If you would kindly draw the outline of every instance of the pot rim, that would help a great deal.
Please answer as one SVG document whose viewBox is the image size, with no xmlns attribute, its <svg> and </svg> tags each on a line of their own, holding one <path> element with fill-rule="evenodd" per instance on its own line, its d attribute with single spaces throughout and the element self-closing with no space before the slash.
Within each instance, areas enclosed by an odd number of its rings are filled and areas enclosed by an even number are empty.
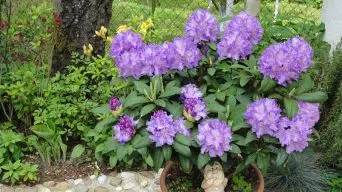
<svg viewBox="0 0 342 192">
<path fill-rule="evenodd" d="M 166 183 L 166 179 L 167 175 L 172 167 L 175 163 L 172 161 L 168 161 L 166 164 L 166 165 L 161 174 L 160 179 L 160 187 L 162 192 L 168 192 L 167 186 Z M 254 163 L 249 165 L 251 166 L 250 167 L 255 170 L 256 173 L 258 178 L 258 187 L 257 192 L 264 192 L 264 178 L 260 170 L 256 164 Z"/>
</svg>

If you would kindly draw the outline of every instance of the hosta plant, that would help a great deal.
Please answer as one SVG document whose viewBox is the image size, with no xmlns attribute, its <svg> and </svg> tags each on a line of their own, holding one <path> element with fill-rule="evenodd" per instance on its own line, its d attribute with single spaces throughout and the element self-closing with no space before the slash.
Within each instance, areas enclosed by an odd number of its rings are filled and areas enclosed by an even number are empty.
<svg viewBox="0 0 342 192">
<path fill-rule="evenodd" d="M 265 174 L 269 163 L 272 158 L 280 164 L 284 163 L 289 153 L 300 152 L 307 148 L 315 124 L 319 119 L 319 103 L 327 98 L 325 93 L 315 91 L 313 82 L 306 72 L 312 64 L 313 48 L 301 37 L 294 37 L 284 42 L 276 43 L 267 48 L 259 55 L 253 52 L 262 38 L 263 30 L 258 19 L 244 12 L 233 17 L 221 34 L 219 30 L 219 25 L 214 16 L 203 10 L 198 10 L 192 14 L 186 25 L 184 36 L 162 44 L 146 44 L 139 35 L 130 30 L 123 31 L 115 36 L 111 44 L 110 52 L 122 77 L 133 84 L 134 88 L 128 95 L 115 95 L 107 104 L 93 110 L 94 113 L 108 114 L 94 129 L 101 130 L 112 127 L 113 137 L 96 149 L 96 154 L 110 153 L 110 164 L 114 167 L 118 161 L 132 164 L 136 157 L 140 157 L 149 165 L 158 169 L 168 160 L 178 161 L 183 171 L 190 171 L 193 164 L 200 168 L 211 161 L 221 161 L 226 170 L 240 171 L 255 161 Z"/>
</svg>

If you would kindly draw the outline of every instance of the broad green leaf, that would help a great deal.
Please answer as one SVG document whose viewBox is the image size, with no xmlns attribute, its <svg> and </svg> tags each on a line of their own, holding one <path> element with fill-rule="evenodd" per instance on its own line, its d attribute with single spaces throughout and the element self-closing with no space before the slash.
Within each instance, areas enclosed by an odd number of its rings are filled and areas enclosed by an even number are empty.
<svg viewBox="0 0 342 192">
<path fill-rule="evenodd" d="M 38 136 L 47 140 L 48 142 L 53 136 L 54 138 L 55 134 L 54 130 L 50 129 L 48 126 L 44 125 L 35 125 L 31 127 L 31 130 Z"/>
<path fill-rule="evenodd" d="M 154 110 L 156 106 L 155 104 L 147 104 L 149 105 L 145 105 L 141 110 L 140 113 L 140 117 L 142 117 L 148 114 Z"/>
<path fill-rule="evenodd" d="M 202 154 L 199 154 L 198 156 L 198 160 L 197 164 L 199 169 L 200 169 L 209 162 L 210 158 L 208 154 L 206 153 Z"/>
<path fill-rule="evenodd" d="M 263 175 L 266 175 L 270 159 L 270 154 L 260 153 L 258 153 L 257 158 L 257 163 Z"/>
<path fill-rule="evenodd" d="M 217 113 L 221 112 L 224 113 L 226 109 L 226 108 L 217 102 L 215 101 L 208 101 L 210 102 L 206 103 L 206 105 L 208 109 L 208 111 L 213 112 L 217 112 Z"/>
<path fill-rule="evenodd" d="M 300 93 L 298 94 L 304 93 L 311 90 L 314 86 L 314 83 L 311 78 L 310 74 L 307 73 L 307 74 L 302 75 L 302 76 L 298 83 L 299 84 L 297 90 L 296 88 L 296 93 Z"/>
<path fill-rule="evenodd" d="M 245 139 L 244 144 L 246 145 L 255 140 L 256 140 L 256 135 L 255 137 L 254 133 L 251 132 L 253 131 L 249 131 L 248 130 L 247 135 Z"/>
<path fill-rule="evenodd" d="M 223 102 L 225 101 L 226 92 L 217 92 L 216 94 L 215 92 L 215 97 L 219 100 Z"/>
<path fill-rule="evenodd" d="M 298 110 L 298 106 L 296 100 L 287 98 L 284 98 L 284 105 L 287 116 L 291 119 L 295 116 Z"/>
<path fill-rule="evenodd" d="M 189 172 L 190 170 L 190 159 L 188 157 L 181 155 L 179 155 L 179 158 L 182 170 L 185 172 Z"/>
<path fill-rule="evenodd" d="M 172 88 L 167 88 L 160 96 L 160 98 L 167 97 L 168 97 L 179 94 L 181 93 L 181 89 L 178 87 L 170 87 Z"/>
<path fill-rule="evenodd" d="M 189 147 L 189 146 L 184 145 L 180 143 L 179 144 L 176 140 L 176 142 L 174 142 L 173 147 L 177 153 L 178 153 L 187 157 L 191 157 L 191 151 Z"/>
<path fill-rule="evenodd" d="M 231 95 L 228 97 L 227 104 L 231 107 L 235 107 L 237 101 L 233 95 Z"/>
<path fill-rule="evenodd" d="M 257 153 L 253 153 L 248 155 L 246 160 L 245 165 L 247 165 L 251 164 L 255 162 L 257 157 Z"/>
<path fill-rule="evenodd" d="M 119 161 L 123 160 L 124 156 L 125 158 L 128 152 L 128 145 L 124 144 L 126 145 L 120 145 L 118 146 L 116 154 L 117 154 L 117 158 Z"/>
<path fill-rule="evenodd" d="M 117 157 L 115 155 L 111 155 L 109 160 L 109 164 L 111 168 L 114 168 L 116 166 L 117 162 Z"/>
<path fill-rule="evenodd" d="M 102 132 L 105 128 L 110 126 L 111 127 L 117 119 L 116 117 L 112 116 L 109 117 L 97 123 L 95 127 L 95 130 L 99 132 Z"/>
<path fill-rule="evenodd" d="M 114 138 L 110 136 L 108 136 L 107 140 L 103 143 L 104 145 L 103 153 L 107 153 L 111 151 L 116 151 L 117 147 L 120 145 L 116 139 L 112 139 Z"/>
<path fill-rule="evenodd" d="M 154 101 L 155 104 L 162 107 L 166 107 L 166 102 L 164 100 L 158 99 Z"/>
<path fill-rule="evenodd" d="M 144 97 L 140 96 L 131 95 L 127 96 L 124 103 L 124 107 L 129 107 L 133 106 L 137 104 L 140 104 L 149 102 L 149 100 Z"/>
<path fill-rule="evenodd" d="M 92 109 L 92 113 L 97 114 L 107 114 L 111 113 L 111 111 L 109 105 L 110 104 L 105 104 L 99 107 L 95 107 L 97 108 Z"/>
<path fill-rule="evenodd" d="M 278 166 L 282 166 L 285 162 L 287 160 L 288 154 L 284 149 L 281 149 L 278 153 L 276 159 L 276 165 Z"/>
<path fill-rule="evenodd" d="M 146 147 L 151 143 L 149 139 L 149 135 L 143 135 L 143 136 L 139 134 L 136 134 L 132 140 L 131 142 L 133 147 L 136 149 L 138 149 Z"/>
<path fill-rule="evenodd" d="M 150 94 L 150 87 L 143 82 L 139 81 L 134 81 L 134 83 L 136 90 L 140 93 L 144 95 L 146 93 Z"/>
<path fill-rule="evenodd" d="M 191 146 L 191 142 L 188 137 L 187 137 L 183 135 L 178 133 L 175 138 L 176 141 L 182 144 L 187 146 Z"/>
<path fill-rule="evenodd" d="M 231 152 L 233 153 L 240 154 L 241 152 L 240 148 L 236 145 L 234 144 L 232 144 L 232 147 Z"/>
<path fill-rule="evenodd" d="M 296 96 L 296 98 L 303 101 L 315 103 L 322 102 L 326 101 L 328 98 L 327 94 L 323 92 L 319 91 L 315 92 L 309 93 L 304 93 Z"/>
<path fill-rule="evenodd" d="M 162 167 L 164 160 L 164 158 L 163 153 L 161 148 L 155 148 L 153 158 L 153 160 L 154 167 L 157 171 L 158 170 Z"/>
<path fill-rule="evenodd" d="M 150 155 L 149 155 L 144 159 L 147 164 L 151 167 L 153 167 L 154 163 L 153 162 L 152 156 Z"/>
<path fill-rule="evenodd" d="M 248 83 L 251 77 L 246 75 L 244 75 L 240 77 L 240 86 L 243 87 Z"/>
<path fill-rule="evenodd" d="M 166 145 L 165 145 L 161 148 L 163 149 L 163 153 L 165 161 L 169 161 L 171 159 L 172 153 L 172 148 L 170 146 Z"/>
<path fill-rule="evenodd" d="M 227 161 L 227 157 L 228 159 L 227 154 L 226 152 L 220 157 L 222 161 L 226 163 Z"/>
<path fill-rule="evenodd" d="M 216 70 L 215 68 L 208 68 L 208 70 L 207 71 L 210 76 L 213 76 L 215 74 Z"/>
<path fill-rule="evenodd" d="M 83 145 L 79 144 L 75 146 L 72 151 L 71 155 L 71 159 L 79 158 L 83 153 L 85 151 L 85 147 Z"/>
<path fill-rule="evenodd" d="M 257 90 L 262 93 L 265 92 L 266 92 L 271 89 L 275 87 L 277 83 L 272 79 L 268 77 L 263 77 L 265 78 L 261 81 L 261 85 L 259 89 Z"/>
<path fill-rule="evenodd" d="M 246 105 L 250 103 L 250 98 L 246 95 L 237 95 L 236 98 L 241 104 L 246 104 Z"/>
<path fill-rule="evenodd" d="M 171 103 L 167 103 L 166 108 L 166 110 L 172 114 L 174 118 L 180 118 L 182 116 L 183 110 L 183 106 L 177 102 L 173 102 Z"/>
</svg>

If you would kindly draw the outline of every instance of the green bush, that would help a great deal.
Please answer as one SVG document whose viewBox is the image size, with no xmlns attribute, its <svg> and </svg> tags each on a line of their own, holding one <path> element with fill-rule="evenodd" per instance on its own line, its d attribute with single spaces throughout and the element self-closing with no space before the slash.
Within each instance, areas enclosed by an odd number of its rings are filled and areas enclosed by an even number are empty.
<svg viewBox="0 0 342 192">
<path fill-rule="evenodd" d="M 326 62 L 324 66 L 323 62 L 321 67 L 325 69 L 321 71 L 323 75 L 321 75 L 320 79 L 315 79 L 320 81 L 321 88 L 328 92 L 329 99 L 323 106 L 322 120 L 318 128 L 319 135 L 316 139 L 315 143 L 317 148 L 323 153 L 322 158 L 323 162 L 337 168 L 342 169 L 342 105 L 341 101 L 342 97 L 342 42 L 340 42 L 334 51 L 330 62 Z"/>
</svg>

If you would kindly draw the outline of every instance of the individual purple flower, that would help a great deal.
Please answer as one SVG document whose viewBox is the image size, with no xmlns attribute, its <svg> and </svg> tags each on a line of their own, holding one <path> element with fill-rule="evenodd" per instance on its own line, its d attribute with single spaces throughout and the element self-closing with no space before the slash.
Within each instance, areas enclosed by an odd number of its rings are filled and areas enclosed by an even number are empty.
<svg viewBox="0 0 342 192">
<path fill-rule="evenodd" d="M 208 152 L 210 157 L 218 157 L 222 156 L 225 152 L 230 150 L 231 148 L 230 142 L 232 141 L 232 133 L 231 129 L 227 123 L 223 121 L 216 119 L 212 119 L 210 120 L 206 120 L 199 124 L 198 129 L 198 136 L 197 136 L 199 143 L 201 147 L 201 153 L 203 153 Z"/>
<path fill-rule="evenodd" d="M 176 45 L 172 42 L 165 42 L 162 46 L 164 52 L 163 54 L 166 60 L 170 70 L 182 70 L 185 68 L 184 59 L 180 54 L 178 54 Z"/>
<path fill-rule="evenodd" d="M 121 56 L 116 59 L 116 66 L 119 68 L 120 72 L 120 76 L 124 77 L 124 78 L 133 76 L 135 79 L 139 79 L 141 76 L 146 75 L 150 75 L 154 74 L 150 66 L 146 65 L 142 60 L 142 55 L 141 51 L 133 51 L 129 52 L 124 52 Z"/>
<path fill-rule="evenodd" d="M 151 44 L 149 45 L 147 45 L 142 52 L 141 58 L 142 56 L 142 61 L 146 67 L 146 70 L 142 70 L 148 75 L 151 76 L 151 72 L 152 73 L 155 75 L 159 75 L 167 73 L 169 69 L 170 68 L 164 55 L 164 51 L 161 45 Z M 142 69 L 138 69 L 136 70 L 140 70 Z"/>
<path fill-rule="evenodd" d="M 244 37 L 247 41 L 254 45 L 258 44 L 258 43 L 261 39 L 263 35 L 263 29 L 258 19 L 252 15 L 249 14 L 245 12 L 240 12 L 240 13 L 233 17 L 232 18 L 227 25 L 225 29 L 224 36 L 230 36 L 234 34 L 238 33 L 240 37 Z"/>
<path fill-rule="evenodd" d="M 129 115 L 125 115 L 123 116 L 122 116 L 117 124 L 113 127 L 114 131 L 114 137 L 121 143 L 125 143 L 131 140 L 132 137 L 135 133 L 136 125 L 132 117 L 128 116 Z"/>
<path fill-rule="evenodd" d="M 185 120 L 182 118 L 175 120 L 174 123 L 174 127 L 177 133 L 181 134 L 189 138 L 191 138 L 191 134 L 189 129 L 186 128 L 185 124 Z"/>
<path fill-rule="evenodd" d="M 193 98 L 192 99 L 202 98 L 202 94 L 200 90 L 199 90 L 195 84 L 190 84 L 192 83 L 188 84 L 182 87 L 181 92 L 181 96 L 182 100 L 187 99 Z"/>
<path fill-rule="evenodd" d="M 291 82 L 298 79 L 301 72 L 305 72 L 312 63 L 312 49 L 308 43 L 304 40 L 300 38 L 293 38 L 283 43 L 277 43 L 272 45 L 265 49 L 261 56 L 259 60 L 259 69 L 262 74 L 276 80 L 280 85 L 286 85 Z"/>
<path fill-rule="evenodd" d="M 212 42 L 216 40 L 219 33 L 219 25 L 215 17 L 207 11 L 203 10 L 204 9 L 200 9 L 196 11 L 192 13 L 192 14 L 188 20 L 185 27 L 185 36 L 193 40 L 193 42 L 197 44 L 203 42 Z"/>
<path fill-rule="evenodd" d="M 186 38 L 182 38 L 176 37 L 173 42 L 175 50 L 176 58 L 174 61 L 175 62 L 181 62 L 185 69 L 186 68 L 190 69 L 196 67 L 197 67 L 201 58 L 201 53 L 196 44 L 193 43 L 190 39 Z M 172 70 L 172 66 L 179 65 L 181 64 L 170 64 Z"/>
<path fill-rule="evenodd" d="M 177 132 L 174 126 L 174 122 L 171 115 L 167 115 L 167 114 L 164 110 L 159 110 L 154 113 L 151 117 L 150 121 L 147 122 L 147 131 L 151 132 L 150 139 L 151 141 L 155 142 L 157 147 L 159 147 L 165 144 L 170 145 L 172 145 L 174 141 L 174 138 Z"/>
<path fill-rule="evenodd" d="M 205 103 L 202 99 L 203 98 L 197 98 L 195 99 L 191 98 L 189 99 L 185 99 L 184 102 L 184 114 L 187 118 L 189 120 L 193 120 L 191 119 L 198 121 L 201 119 L 202 119 L 206 118 L 207 114 L 207 109 Z"/>
<path fill-rule="evenodd" d="M 225 35 L 217 45 L 217 51 L 219 56 L 222 57 L 227 57 L 236 60 L 244 59 L 253 52 L 253 45 L 248 39 L 237 32 L 226 35 Z"/>
<path fill-rule="evenodd" d="M 130 30 L 127 30 L 127 31 L 117 34 L 112 42 L 110 46 L 110 50 L 112 57 L 116 59 L 122 55 L 123 53 L 140 49 L 144 47 L 145 45 L 142 40 L 141 37 Z"/>
<path fill-rule="evenodd" d="M 313 52 L 313 50 L 309 43 L 302 38 L 300 37 L 294 37 L 285 42 L 285 43 L 289 50 L 290 54 L 292 57 L 294 63 L 292 64 L 297 65 L 295 68 L 302 72 L 306 71 L 312 64 Z"/>
<path fill-rule="evenodd" d="M 119 99 L 115 97 L 113 97 L 110 99 L 109 106 L 111 111 L 115 111 L 119 109 L 121 107 L 121 103 Z"/>
<path fill-rule="evenodd" d="M 244 115 L 247 121 L 252 127 L 252 131 L 256 134 L 258 138 L 263 135 L 267 134 L 274 137 L 278 130 L 278 125 L 281 115 L 281 110 L 275 99 L 263 98 L 258 100 L 257 100 L 252 103 L 248 106 L 246 111 Z"/>
<path fill-rule="evenodd" d="M 286 117 L 282 117 L 279 123 L 279 129 L 276 135 L 280 142 L 282 146 L 286 146 L 286 151 L 289 153 L 297 151 L 298 152 L 302 152 L 307 146 L 308 148 L 308 141 L 310 141 L 309 137 L 312 132 L 312 128 L 308 127 L 306 123 L 299 118 L 295 117 L 291 120 L 290 120 Z"/>
</svg>

